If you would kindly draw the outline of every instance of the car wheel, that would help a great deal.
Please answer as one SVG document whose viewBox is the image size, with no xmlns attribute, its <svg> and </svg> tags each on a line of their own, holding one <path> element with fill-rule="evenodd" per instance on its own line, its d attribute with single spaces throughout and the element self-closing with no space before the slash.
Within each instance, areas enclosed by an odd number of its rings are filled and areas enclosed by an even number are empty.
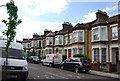
<svg viewBox="0 0 120 81">
<path fill-rule="evenodd" d="M 64 67 L 62 66 L 59 67 L 63 70 L 64 70 Z"/>
<path fill-rule="evenodd" d="M 77 74 L 79 71 L 79 70 L 76 66 L 75 71 Z"/>
<path fill-rule="evenodd" d="M 90 71 L 89 70 L 85 70 L 86 73 Z"/>
</svg>

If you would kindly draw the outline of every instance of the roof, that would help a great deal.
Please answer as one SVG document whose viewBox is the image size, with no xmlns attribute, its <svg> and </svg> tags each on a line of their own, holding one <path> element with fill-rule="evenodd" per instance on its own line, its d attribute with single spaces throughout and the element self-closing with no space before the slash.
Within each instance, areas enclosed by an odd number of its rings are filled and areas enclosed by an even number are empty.
<svg viewBox="0 0 120 81">
<path fill-rule="evenodd" d="M 51 37 L 55 36 L 55 33 L 53 32 L 51 32 L 46 35 L 47 37 Z"/>
<path fill-rule="evenodd" d="M 119 17 L 120 19 L 120 14 L 113 16 L 108 19 L 107 21 L 108 23 L 112 23 L 118 21 Z M 120 21 L 120 20 L 119 19 L 119 21 Z"/>
<path fill-rule="evenodd" d="M 86 24 L 83 23 L 79 24 L 81 23 L 77 23 L 73 28 L 73 30 L 78 29 L 79 29 L 82 28 L 80 29 L 86 28 Z"/>
</svg>

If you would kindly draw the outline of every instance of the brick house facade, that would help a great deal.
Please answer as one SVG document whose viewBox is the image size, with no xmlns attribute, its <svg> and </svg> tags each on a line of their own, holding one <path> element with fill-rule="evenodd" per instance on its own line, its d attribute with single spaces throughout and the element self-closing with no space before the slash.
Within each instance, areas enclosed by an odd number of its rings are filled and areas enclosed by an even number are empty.
<svg viewBox="0 0 120 81">
<path fill-rule="evenodd" d="M 23 39 L 22 44 L 24 45 L 30 43 L 32 43 L 33 40 L 37 41 L 39 44 L 41 41 L 41 47 L 38 48 L 39 51 L 38 54 L 41 58 L 45 56 L 45 54 L 49 54 L 56 53 L 66 54 L 67 56 L 67 58 L 72 57 L 76 54 L 84 54 L 88 56 L 92 61 L 93 63 L 96 62 L 102 63 L 107 62 L 111 62 L 114 64 L 116 64 L 120 59 L 120 24 L 119 20 L 120 14 L 110 17 L 107 14 L 107 13 L 100 10 L 99 9 L 96 13 L 96 18 L 95 20 L 88 23 L 77 23 L 74 27 L 71 23 L 67 22 L 64 22 L 62 25 L 62 29 L 58 31 L 53 32 L 51 31 L 46 30 L 44 31 L 44 35 L 36 35 L 38 36 L 35 40 L 34 35 L 30 42 L 28 42 Z M 24 47 L 30 50 L 31 47 Z M 119 32 L 118 30 L 119 28 Z"/>
</svg>

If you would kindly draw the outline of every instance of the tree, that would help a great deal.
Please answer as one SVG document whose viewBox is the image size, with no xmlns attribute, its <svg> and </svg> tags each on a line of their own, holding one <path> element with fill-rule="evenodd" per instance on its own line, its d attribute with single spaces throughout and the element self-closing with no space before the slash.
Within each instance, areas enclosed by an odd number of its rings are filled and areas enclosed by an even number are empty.
<svg viewBox="0 0 120 81">
<path fill-rule="evenodd" d="M 15 30 L 18 24 L 19 25 L 22 21 L 18 19 L 18 17 L 17 13 L 18 9 L 16 5 L 15 5 L 13 0 L 9 0 L 11 1 L 5 4 L 7 5 L 5 5 L 7 9 L 7 14 L 10 16 L 6 19 L 8 20 L 4 20 L 2 21 L 7 27 L 7 28 L 3 33 L 3 35 L 6 35 L 7 39 L 5 50 L 7 54 L 6 57 L 6 62 L 4 66 L 7 66 L 8 64 L 8 54 L 9 50 L 8 52 L 9 48 L 9 45 L 10 47 L 12 40 L 13 42 L 15 35 L 16 37 L 16 31 Z M 5 72 L 4 75 L 5 73 L 4 78 L 5 79 L 7 78 L 5 77 L 7 73 L 7 68 L 4 68 Z"/>
<path fill-rule="evenodd" d="M 11 43 L 14 39 L 14 38 L 16 35 L 16 31 L 15 30 L 18 24 L 19 25 L 22 21 L 18 19 L 18 17 L 17 13 L 18 9 L 16 5 L 15 5 L 13 0 L 10 0 L 10 2 L 6 3 L 7 13 L 9 16 L 7 20 L 3 20 L 2 22 L 7 26 L 7 28 L 3 33 L 3 35 L 6 35 L 7 39 L 7 41 L 5 51 L 8 52 L 8 49 Z"/>
</svg>

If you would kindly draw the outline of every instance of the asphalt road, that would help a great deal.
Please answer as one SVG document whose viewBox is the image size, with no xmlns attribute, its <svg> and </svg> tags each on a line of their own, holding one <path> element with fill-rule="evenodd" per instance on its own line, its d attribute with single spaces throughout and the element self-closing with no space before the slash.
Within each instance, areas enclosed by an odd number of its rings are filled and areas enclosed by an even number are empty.
<svg viewBox="0 0 120 81">
<path fill-rule="evenodd" d="M 82 72 L 80 73 L 76 73 L 72 71 L 62 70 L 58 68 L 52 68 L 47 66 L 43 66 L 40 64 L 36 64 L 28 63 L 29 69 L 29 75 L 27 80 L 34 79 L 34 80 L 45 79 L 88 79 L 88 80 L 92 79 L 90 80 L 95 79 L 96 80 L 105 79 L 105 80 L 106 81 L 106 79 L 110 79 L 110 78 L 100 76 L 94 75 L 87 73 Z"/>
</svg>

